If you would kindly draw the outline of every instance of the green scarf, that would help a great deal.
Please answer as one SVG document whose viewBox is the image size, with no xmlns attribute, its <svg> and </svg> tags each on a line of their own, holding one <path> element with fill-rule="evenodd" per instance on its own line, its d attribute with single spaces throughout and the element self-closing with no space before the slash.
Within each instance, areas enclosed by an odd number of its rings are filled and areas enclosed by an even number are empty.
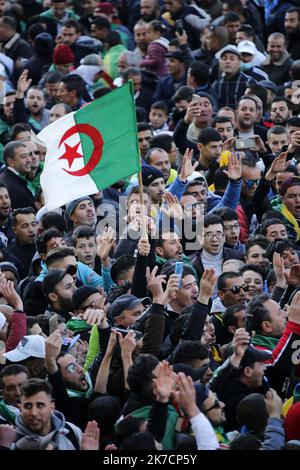
<svg viewBox="0 0 300 470">
<path fill-rule="evenodd" d="M 269 336 L 266 336 L 258 334 L 255 334 L 254 338 L 253 336 L 252 342 L 254 345 L 261 346 L 268 348 L 269 350 L 273 351 L 277 345 L 280 339 Z"/>
<path fill-rule="evenodd" d="M 74 318 L 70 320 L 69 319 L 66 325 L 67 328 L 75 333 L 84 331 L 88 331 L 91 329 L 91 325 L 87 324 L 84 320 L 75 318 Z"/>
<path fill-rule="evenodd" d="M 84 398 L 89 399 L 93 392 L 93 386 L 89 375 L 86 371 L 85 376 L 85 378 L 88 384 L 88 388 L 87 391 L 80 391 L 71 389 L 67 389 L 68 396 L 71 397 L 69 398 L 75 397 L 79 398 L 80 397 Z"/>
<path fill-rule="evenodd" d="M 5 403 L 4 400 L 0 400 L 0 414 L 8 423 L 13 425 L 15 424 L 16 416 L 8 407 Z"/>
</svg>

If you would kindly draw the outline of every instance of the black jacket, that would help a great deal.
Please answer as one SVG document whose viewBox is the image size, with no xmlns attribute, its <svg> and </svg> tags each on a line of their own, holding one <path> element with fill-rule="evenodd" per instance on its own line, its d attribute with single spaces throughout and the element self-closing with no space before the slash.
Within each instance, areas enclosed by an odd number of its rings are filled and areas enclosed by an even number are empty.
<svg viewBox="0 0 300 470">
<path fill-rule="evenodd" d="M 0 182 L 6 185 L 11 200 L 12 208 L 13 209 L 28 207 L 34 207 L 34 201 L 32 192 L 28 188 L 26 180 L 20 177 L 13 172 L 6 168 L 0 175 Z"/>
<path fill-rule="evenodd" d="M 242 72 L 239 72 L 233 77 L 229 79 L 224 74 L 212 84 L 217 96 L 218 105 L 218 109 L 225 106 L 229 106 L 235 109 L 239 100 L 244 94 L 247 87 L 251 84 L 256 83 L 254 79 L 248 76 Z"/>
<path fill-rule="evenodd" d="M 18 258 L 20 265 L 19 274 L 21 280 L 28 276 L 31 264 L 33 257 L 36 252 L 35 244 L 27 245 L 22 245 L 17 240 L 7 247 L 3 252 L 8 253 Z"/>
</svg>

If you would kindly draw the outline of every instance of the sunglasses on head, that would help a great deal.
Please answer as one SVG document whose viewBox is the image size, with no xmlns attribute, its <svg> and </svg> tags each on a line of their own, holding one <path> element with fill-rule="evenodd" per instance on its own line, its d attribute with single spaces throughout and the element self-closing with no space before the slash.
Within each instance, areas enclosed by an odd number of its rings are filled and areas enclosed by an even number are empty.
<svg viewBox="0 0 300 470">
<path fill-rule="evenodd" d="M 240 293 L 241 289 L 245 292 L 249 291 L 249 285 L 247 284 L 245 284 L 241 286 L 233 286 L 230 288 L 226 288 L 222 290 L 226 291 L 224 290 L 230 290 L 232 294 L 234 294 L 235 295 Z"/>
</svg>

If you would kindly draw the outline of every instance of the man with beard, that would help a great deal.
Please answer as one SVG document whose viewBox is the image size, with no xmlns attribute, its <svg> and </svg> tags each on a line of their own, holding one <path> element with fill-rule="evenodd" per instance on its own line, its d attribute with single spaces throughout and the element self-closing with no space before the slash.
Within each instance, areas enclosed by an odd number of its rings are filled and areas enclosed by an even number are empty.
<svg viewBox="0 0 300 470">
<path fill-rule="evenodd" d="M 3 368 L 0 374 L 0 384 L 2 392 L 2 398 L 0 401 L 0 423 L 3 424 L 9 423 L 10 424 L 15 424 L 15 417 L 19 414 L 20 394 L 20 388 L 23 383 L 29 378 L 29 370 L 24 365 L 18 364 L 11 364 Z"/>
<path fill-rule="evenodd" d="M 285 126 L 287 122 L 287 121 L 291 116 L 291 104 L 289 100 L 283 97 L 278 97 L 273 100 L 273 101 L 271 105 L 271 120 L 273 124 L 278 125 Z"/>
<path fill-rule="evenodd" d="M 286 40 L 284 35 L 278 32 L 276 32 L 269 35 L 268 40 L 267 49 L 268 55 L 266 60 L 260 64 L 260 68 L 269 75 L 269 80 L 273 82 L 277 85 L 284 83 L 290 79 L 289 72 L 293 63 L 286 49 Z"/>
<path fill-rule="evenodd" d="M 156 0 L 141 0 L 140 5 L 140 16 L 142 20 L 148 23 L 149 22 L 160 18 L 160 6 L 158 1 Z"/>
<path fill-rule="evenodd" d="M 152 147 L 147 153 L 145 157 L 146 163 L 158 169 L 162 172 L 166 185 L 172 184 L 177 175 L 177 171 L 171 168 L 171 164 L 168 153 L 163 149 L 156 147 Z"/>
<path fill-rule="evenodd" d="M 295 60 L 300 59 L 299 43 L 300 37 L 300 8 L 293 7 L 286 11 L 284 22 L 284 26 L 288 41 L 288 45 L 287 49 L 292 59 Z"/>
<path fill-rule="evenodd" d="M 67 321 L 70 317 L 68 313 L 73 311 L 72 297 L 77 288 L 75 284 L 76 266 L 70 264 L 65 270 L 57 269 L 52 269 L 47 273 L 42 282 L 42 290 L 48 301 L 52 312 L 61 314 Z"/>
<path fill-rule="evenodd" d="M 267 131 L 264 127 L 257 124 L 256 123 L 257 105 L 255 99 L 249 96 L 242 96 L 238 104 L 236 114 L 237 127 L 237 131 L 239 138 L 246 139 L 255 135 L 258 135 L 265 143 L 267 136 Z"/>
<path fill-rule="evenodd" d="M 11 226 L 10 213 L 11 215 L 11 202 L 7 188 L 4 184 L 0 183 L 0 227 L 1 233 L 7 238 L 6 242 L 9 243 L 14 240 L 15 236 Z M 2 240 L 2 235 L 1 238 Z"/>
<path fill-rule="evenodd" d="M 13 123 L 13 112 L 14 104 L 16 97 L 16 91 L 11 91 L 6 93 L 3 100 L 3 104 L 0 111 L 0 144 L 4 145 L 9 142 L 11 138 L 10 134 Z"/>
</svg>

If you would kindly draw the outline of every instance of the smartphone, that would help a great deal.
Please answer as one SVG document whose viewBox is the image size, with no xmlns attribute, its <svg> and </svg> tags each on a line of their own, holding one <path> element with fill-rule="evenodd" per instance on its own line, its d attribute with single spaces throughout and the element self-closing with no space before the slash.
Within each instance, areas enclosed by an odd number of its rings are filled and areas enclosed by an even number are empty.
<svg viewBox="0 0 300 470">
<path fill-rule="evenodd" d="M 77 334 L 77 335 L 71 338 L 65 337 L 63 337 L 62 342 L 61 352 L 69 352 L 75 344 L 80 338 L 80 334 Z"/>
<path fill-rule="evenodd" d="M 124 338 L 130 331 L 134 331 L 135 335 L 135 339 L 138 340 L 142 338 L 143 334 L 141 331 L 136 330 L 132 329 L 128 329 L 116 327 L 113 327 L 114 330 L 121 333 Z"/>
<path fill-rule="evenodd" d="M 178 288 L 181 288 L 182 282 L 183 265 L 183 262 L 176 262 L 175 265 L 175 274 L 179 276 L 178 284 Z"/>
<path fill-rule="evenodd" d="M 255 148 L 256 144 L 254 136 L 246 139 L 236 139 L 235 144 L 235 149 L 238 150 L 242 150 L 246 149 Z"/>
<path fill-rule="evenodd" d="M 176 20 L 176 27 L 175 25 L 176 32 L 180 33 L 178 34 L 181 35 L 182 35 L 184 30 L 183 21 L 184 20 Z"/>
</svg>

